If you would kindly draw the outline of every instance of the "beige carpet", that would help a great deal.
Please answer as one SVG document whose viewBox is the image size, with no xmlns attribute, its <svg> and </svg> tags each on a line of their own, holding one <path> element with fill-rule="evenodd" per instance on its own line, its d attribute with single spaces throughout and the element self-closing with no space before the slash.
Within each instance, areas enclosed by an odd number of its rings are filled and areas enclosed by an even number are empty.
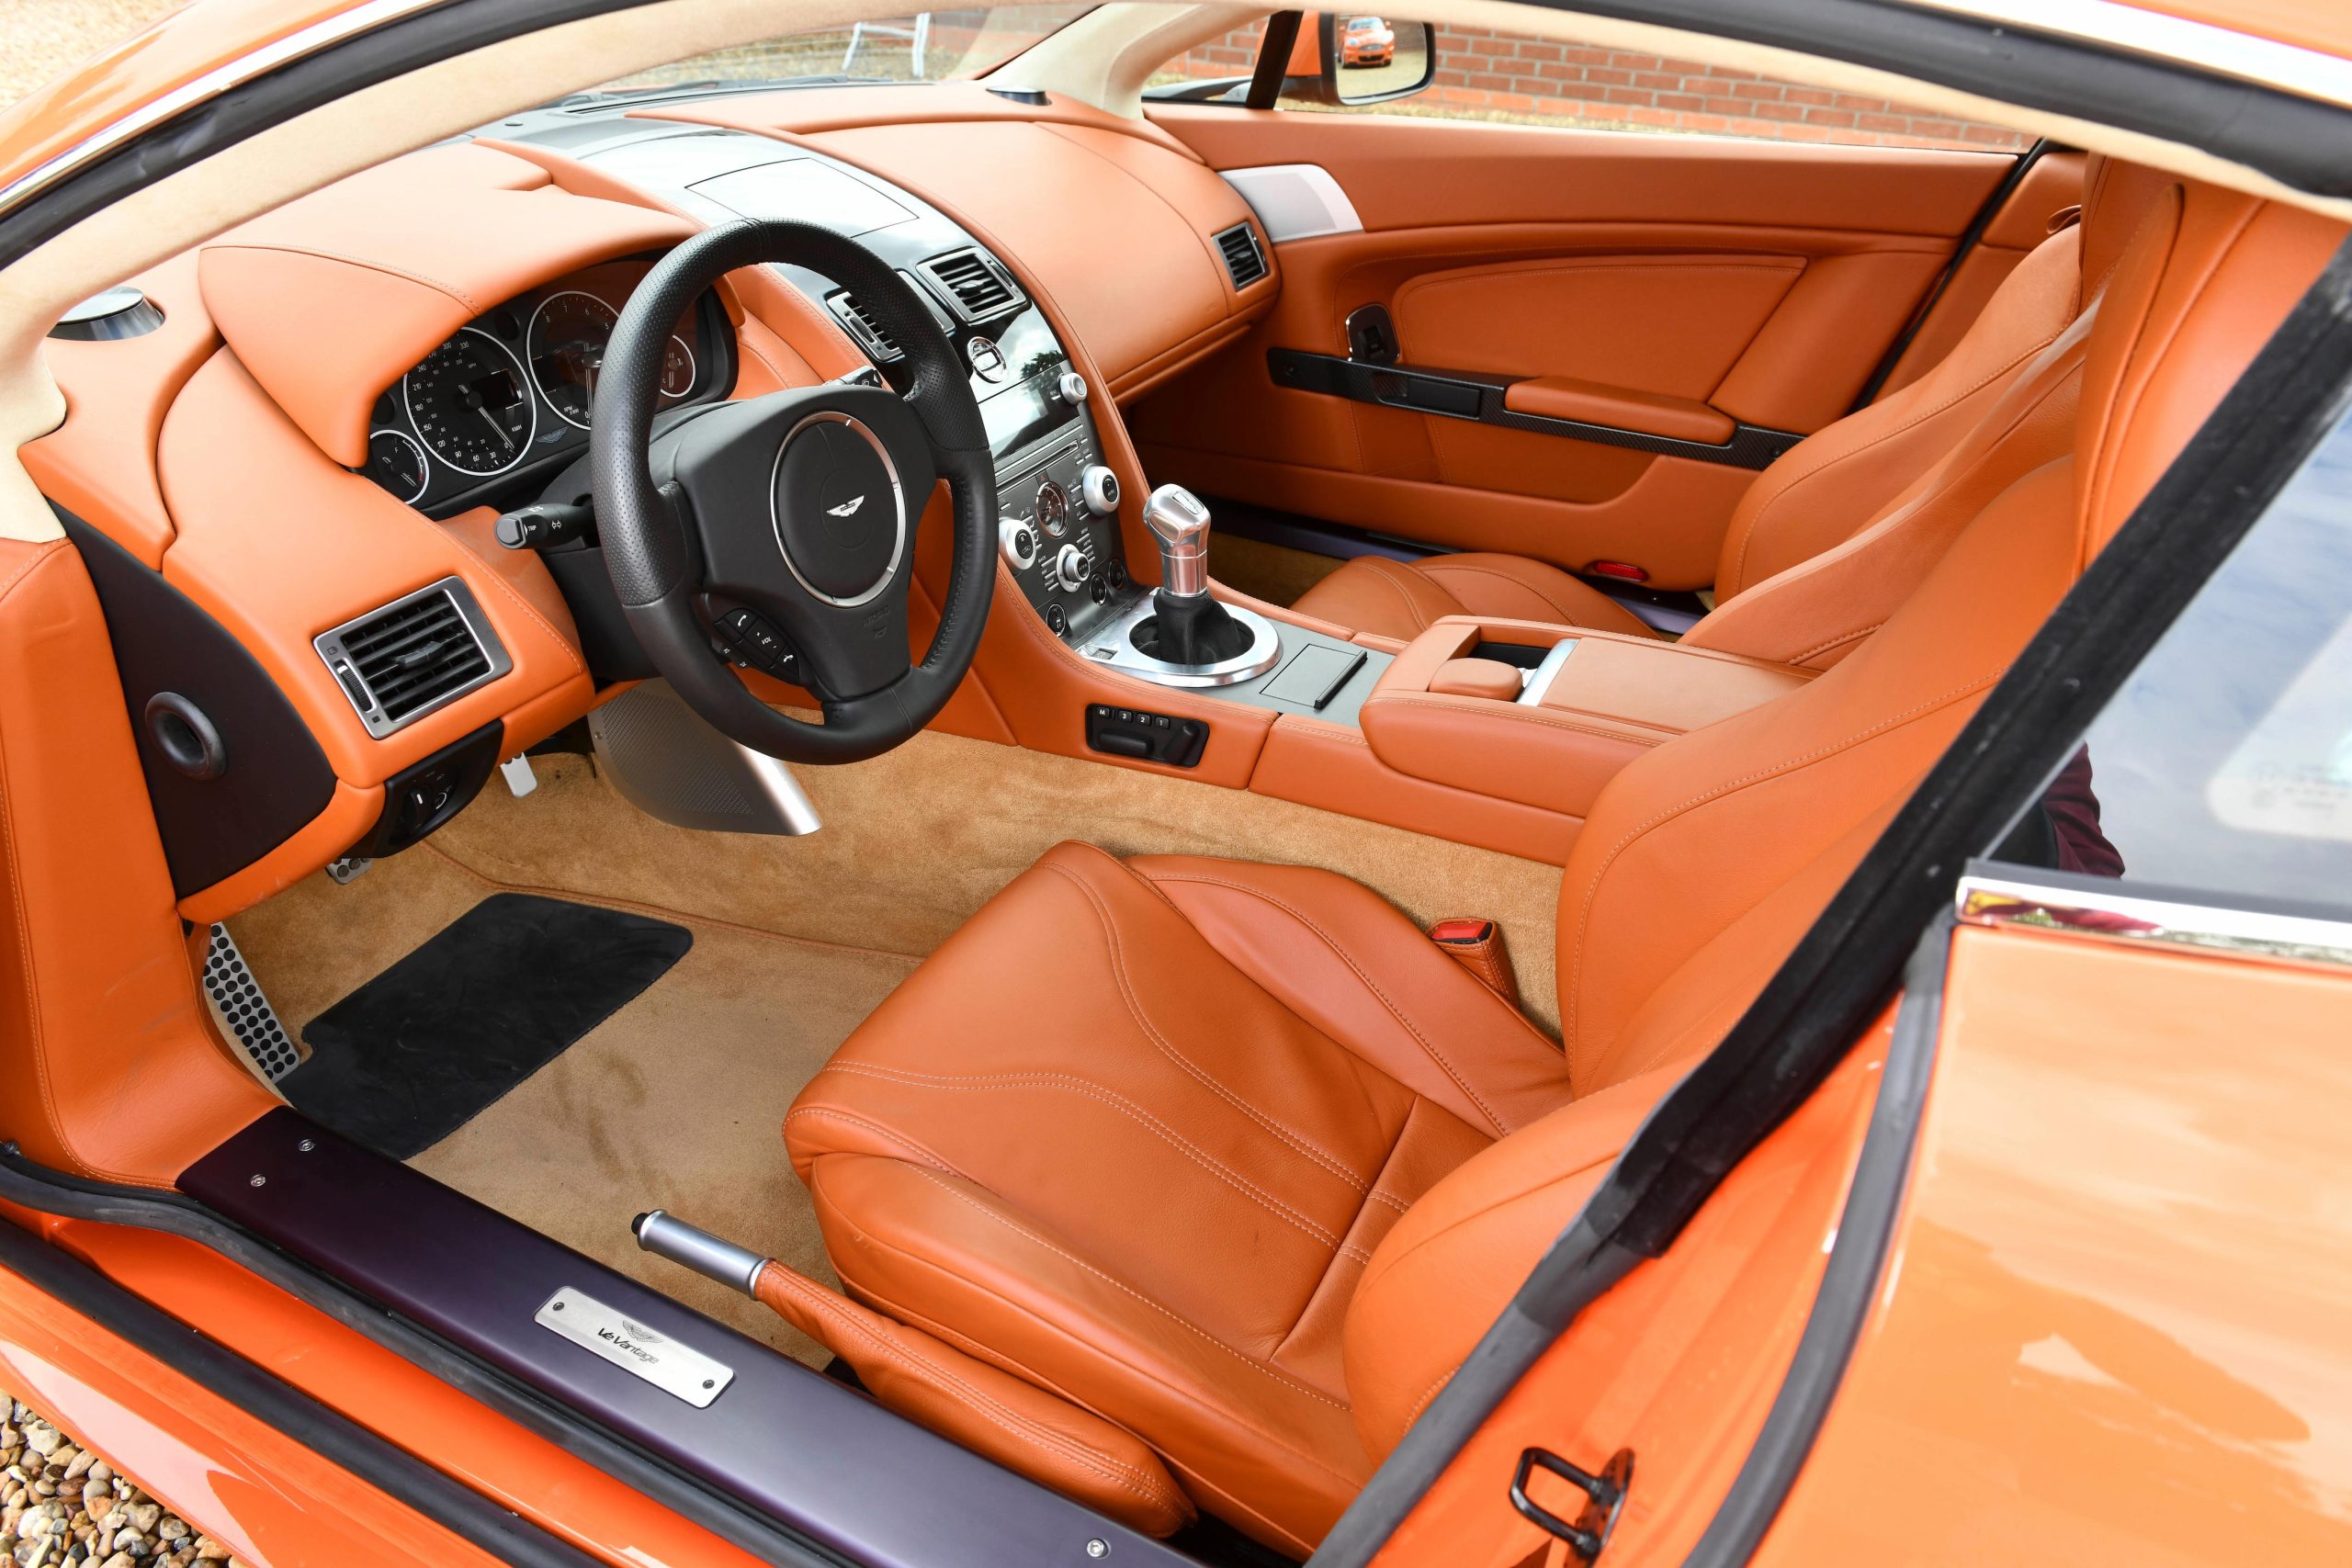
<svg viewBox="0 0 2352 1568">
<path fill-rule="evenodd" d="M 761 930 L 896 953 L 925 955 L 1055 842 L 1079 839 L 1119 854 L 1192 853 L 1325 867 L 1363 882 L 1423 926 L 1448 916 L 1482 915 L 1501 923 L 1529 1012 L 1544 1029 L 1557 1032 L 1555 947 L 1559 868 L 1253 794 L 928 731 L 884 756 L 850 766 L 796 770 L 825 826 L 807 839 L 766 838 L 684 830 L 651 819 L 621 799 L 583 756 L 534 759 L 541 785 L 519 800 L 495 782 L 430 844 L 501 884 L 708 914 Z"/>
<path fill-rule="evenodd" d="M 1057 840 L 1080 838 L 1119 853 L 1193 852 L 1323 866 L 1363 880 L 1423 924 L 1450 914 L 1483 914 L 1503 923 L 1532 1014 L 1555 1029 L 1553 949 L 1558 869 L 1249 794 L 927 732 L 885 757 L 851 767 L 798 771 L 826 825 L 809 838 L 785 839 L 688 831 L 652 820 L 622 800 L 586 757 L 537 758 L 539 789 L 518 799 L 498 782 L 428 842 L 378 864 L 348 887 L 317 875 L 232 920 L 231 930 L 291 1033 L 497 890 L 532 891 L 636 910 L 689 925 L 695 945 L 675 969 L 413 1165 L 479 1201 L 813 1364 L 823 1353 L 755 1303 L 637 1250 L 626 1228 L 636 1213 L 657 1206 L 831 1282 L 811 1205 L 786 1160 L 779 1122 L 795 1094 L 892 987 L 994 893 Z"/>
<path fill-rule="evenodd" d="M 638 1249 L 627 1230 L 633 1214 L 657 1206 L 829 1282 L 833 1279 L 806 1193 L 788 1168 L 779 1129 L 785 1108 L 849 1032 L 914 965 L 910 958 L 814 943 L 709 920 L 683 918 L 695 936 L 693 949 L 662 979 L 455 1134 L 412 1161 L 413 1167 L 529 1226 L 815 1366 L 827 1355 L 762 1305 Z M 379 863 L 348 887 L 318 875 L 232 922 L 233 934 L 291 1032 L 497 889 L 426 845 Z"/>
</svg>

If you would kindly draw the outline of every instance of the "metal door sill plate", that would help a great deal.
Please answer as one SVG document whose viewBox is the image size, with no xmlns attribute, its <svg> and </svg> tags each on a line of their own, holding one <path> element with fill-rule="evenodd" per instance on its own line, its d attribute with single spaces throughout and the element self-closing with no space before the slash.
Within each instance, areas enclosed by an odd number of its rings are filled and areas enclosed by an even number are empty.
<svg viewBox="0 0 2352 1568">
<path fill-rule="evenodd" d="M 1208 665 L 1179 665 L 1145 655 L 1133 645 L 1133 630 L 1154 614 L 1152 595 L 1148 589 L 1120 608 L 1075 649 L 1091 662 L 1165 686 L 1182 688 L 1214 688 L 1237 684 L 1265 673 L 1278 661 L 1283 649 L 1275 625 L 1251 610 L 1227 602 L 1227 612 L 1253 633 L 1251 646 L 1239 656 Z"/>
<path fill-rule="evenodd" d="M 708 1407 L 734 1378 L 733 1369 L 668 1337 L 631 1321 L 615 1309 L 569 1286 L 560 1289 L 535 1314 L 534 1322 L 697 1409 Z"/>
</svg>

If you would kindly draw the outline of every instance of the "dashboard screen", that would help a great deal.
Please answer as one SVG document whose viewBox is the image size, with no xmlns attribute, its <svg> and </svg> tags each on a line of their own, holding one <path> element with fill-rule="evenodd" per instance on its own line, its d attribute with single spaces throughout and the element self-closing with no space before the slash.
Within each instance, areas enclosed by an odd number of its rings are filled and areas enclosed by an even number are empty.
<svg viewBox="0 0 2352 1568">
<path fill-rule="evenodd" d="M 1074 411 L 1060 400 L 1056 385 L 1061 364 L 994 393 L 980 404 L 992 456 L 1002 457 L 1052 432 L 1074 416 Z"/>
</svg>

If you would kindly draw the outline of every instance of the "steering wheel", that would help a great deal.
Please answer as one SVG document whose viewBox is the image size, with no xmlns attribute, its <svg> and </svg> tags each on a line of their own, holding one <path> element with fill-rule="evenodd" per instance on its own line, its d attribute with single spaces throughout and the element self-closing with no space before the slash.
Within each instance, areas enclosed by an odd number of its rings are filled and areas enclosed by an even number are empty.
<svg viewBox="0 0 2352 1568">
<path fill-rule="evenodd" d="M 594 393 L 590 457 L 595 516 L 606 566 L 628 621 L 654 666 L 702 717 L 741 744 L 788 761 L 833 764 L 871 758 L 913 737 L 943 708 L 974 659 L 992 593 L 996 491 L 985 426 L 960 362 L 933 317 L 891 266 L 836 231 L 794 220 L 740 220 L 682 242 L 651 268 L 617 318 Z M 905 353 L 912 386 L 903 398 L 889 389 L 837 382 L 655 415 L 664 351 L 675 321 L 726 272 L 776 261 L 807 267 L 848 288 Z M 719 649 L 711 621 L 747 611 L 784 637 L 824 713 L 821 726 L 775 711 L 747 689 Z M 953 498 L 954 563 L 936 635 L 920 663 L 910 658 L 907 609 L 917 525 L 939 478 Z"/>
</svg>

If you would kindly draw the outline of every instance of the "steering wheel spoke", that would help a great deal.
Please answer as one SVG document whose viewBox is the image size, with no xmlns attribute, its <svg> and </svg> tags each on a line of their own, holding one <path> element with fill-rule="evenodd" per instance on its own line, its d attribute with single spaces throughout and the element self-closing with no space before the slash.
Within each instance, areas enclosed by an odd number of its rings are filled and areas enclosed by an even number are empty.
<svg viewBox="0 0 2352 1568">
<path fill-rule="evenodd" d="M 657 264 L 622 314 L 605 357 L 592 428 L 592 464 L 605 557 L 625 611 L 655 665 L 707 719 L 744 744 L 790 761 L 852 761 L 900 743 L 940 710 L 969 666 L 989 604 L 995 494 L 982 423 L 959 362 L 936 323 L 892 269 L 836 231 L 797 223 L 751 220 L 697 235 Z M 732 267 L 764 261 L 791 261 L 853 287 L 907 349 L 913 384 L 904 398 L 889 388 L 833 383 L 716 406 L 653 430 L 654 392 L 673 299 L 688 299 Z M 702 626 L 711 601 L 748 606 L 784 637 L 826 710 L 819 727 L 765 707 L 741 684 Z M 938 479 L 945 477 L 954 501 L 955 563 L 938 633 L 922 660 L 910 654 L 908 612 L 917 528 Z"/>
</svg>

